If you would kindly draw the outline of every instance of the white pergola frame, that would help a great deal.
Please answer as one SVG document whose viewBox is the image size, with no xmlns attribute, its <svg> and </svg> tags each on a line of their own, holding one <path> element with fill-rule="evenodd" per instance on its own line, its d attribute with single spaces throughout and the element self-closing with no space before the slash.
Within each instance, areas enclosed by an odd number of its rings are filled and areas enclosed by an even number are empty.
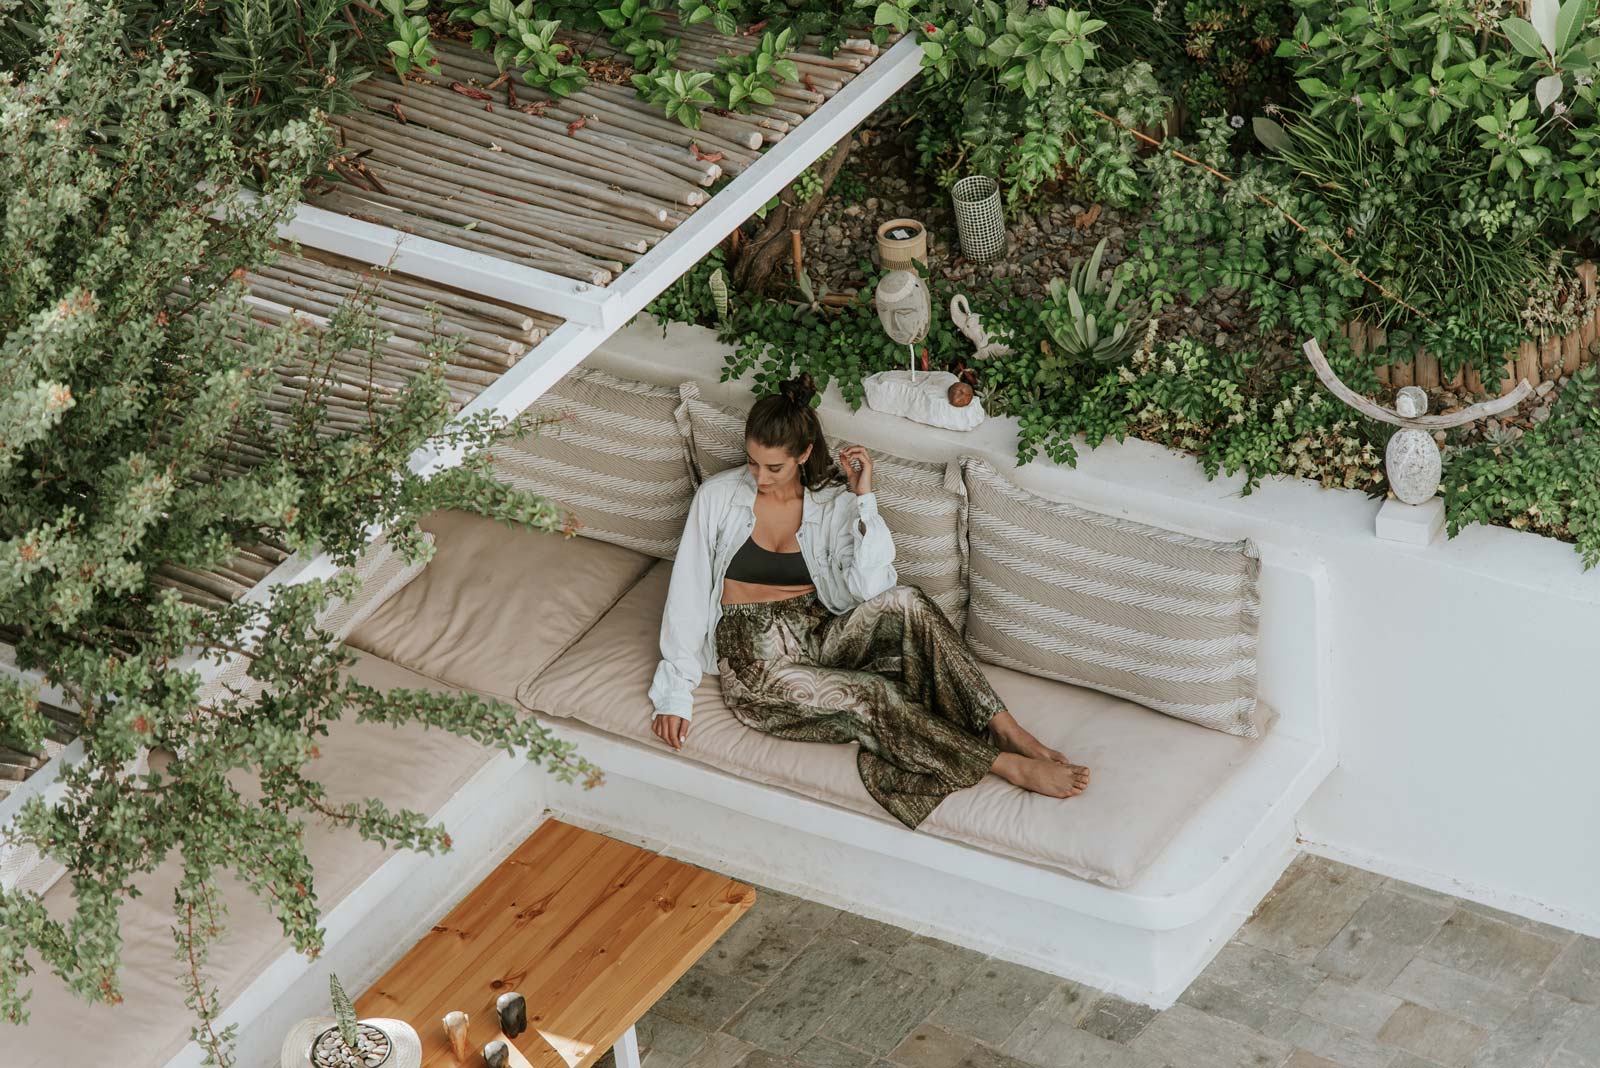
<svg viewBox="0 0 1600 1068">
<path fill-rule="evenodd" d="M 907 35 L 880 55 L 844 87 L 606 287 L 594 286 L 486 254 L 467 250 L 304 204 L 278 230 L 283 239 L 559 317 L 565 322 L 462 409 L 453 424 L 485 414 L 514 419 L 744 222 L 920 72 L 922 51 L 914 36 Z M 244 596 L 243 603 L 264 604 L 278 588 L 333 576 L 339 569 L 327 553 L 293 554 Z M 43 796 L 63 768 L 83 759 L 83 744 L 80 738 L 0 801 L 0 827 L 10 822 L 30 797 Z M 462 463 L 465 450 L 434 441 L 418 449 L 409 459 L 409 470 L 426 477 Z M 200 664 L 202 679 L 208 682 L 226 666 L 226 662 Z M 367 530 L 368 542 L 383 532 L 375 527 Z M 11 665 L 0 660 L 0 669 L 17 674 Z"/>
</svg>

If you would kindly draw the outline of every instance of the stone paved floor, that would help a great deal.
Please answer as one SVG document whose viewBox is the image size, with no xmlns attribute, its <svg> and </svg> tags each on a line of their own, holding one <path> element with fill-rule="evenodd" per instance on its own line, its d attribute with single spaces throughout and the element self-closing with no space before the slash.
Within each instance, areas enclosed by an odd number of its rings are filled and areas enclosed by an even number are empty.
<svg viewBox="0 0 1600 1068">
<path fill-rule="evenodd" d="M 1304 854 L 1173 1007 L 1157 1012 L 1078 984 L 773 891 L 762 891 L 757 904 L 639 1025 L 645 1068 L 1542 1068 L 1600 1068 L 1600 941 Z"/>
</svg>

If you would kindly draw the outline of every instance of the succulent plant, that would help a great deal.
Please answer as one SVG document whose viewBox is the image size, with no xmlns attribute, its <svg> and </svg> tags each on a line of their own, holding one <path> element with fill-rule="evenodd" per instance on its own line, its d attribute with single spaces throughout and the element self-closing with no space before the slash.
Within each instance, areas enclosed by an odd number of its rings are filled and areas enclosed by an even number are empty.
<svg viewBox="0 0 1600 1068">
<path fill-rule="evenodd" d="M 1114 316 L 1121 295 L 1122 281 L 1114 276 L 1108 287 L 1100 276 L 1100 265 L 1107 240 L 1102 237 L 1087 260 L 1080 260 L 1073 268 L 1067 281 L 1059 278 L 1050 281 L 1049 290 L 1052 305 L 1042 317 L 1051 336 L 1064 355 L 1104 363 L 1119 363 L 1130 355 L 1139 340 L 1141 330 L 1132 329 L 1135 312 L 1118 322 L 1107 331 L 1102 327 L 1102 320 Z M 1085 305 L 1092 300 L 1100 306 L 1101 312 L 1088 311 Z"/>
<path fill-rule="evenodd" d="M 355 1010 L 336 974 L 330 974 L 330 1000 L 340 1034 L 348 1048 L 353 1051 L 359 1049 L 359 1032 Z"/>
</svg>

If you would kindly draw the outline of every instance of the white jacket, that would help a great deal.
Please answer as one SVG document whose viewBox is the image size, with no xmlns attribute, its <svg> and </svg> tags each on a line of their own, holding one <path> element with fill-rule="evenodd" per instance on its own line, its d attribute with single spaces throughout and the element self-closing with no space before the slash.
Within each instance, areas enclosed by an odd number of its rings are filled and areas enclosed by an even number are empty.
<svg viewBox="0 0 1600 1068">
<path fill-rule="evenodd" d="M 673 567 L 662 623 L 660 643 L 663 658 L 657 668 L 648 693 L 656 715 L 692 716 L 693 692 L 704 674 L 719 674 L 715 632 L 722 613 L 723 579 L 733 556 L 753 531 L 757 482 L 747 466 L 740 466 L 708 477 L 695 493 Z M 875 493 L 855 495 L 841 484 L 804 492 L 801 524 L 796 538 L 819 599 L 833 614 L 839 614 L 897 584 L 892 536 L 879 515 Z"/>
</svg>

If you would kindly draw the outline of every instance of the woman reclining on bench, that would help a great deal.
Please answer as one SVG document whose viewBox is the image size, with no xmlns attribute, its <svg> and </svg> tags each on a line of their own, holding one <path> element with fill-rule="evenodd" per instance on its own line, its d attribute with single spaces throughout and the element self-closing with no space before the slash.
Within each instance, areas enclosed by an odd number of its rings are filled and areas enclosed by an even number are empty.
<svg viewBox="0 0 1600 1068">
<path fill-rule="evenodd" d="M 873 799 L 908 827 L 916 828 L 945 796 L 975 784 L 990 770 L 1024 789 L 1056 797 L 1071 797 L 1086 788 L 1090 771 L 1040 743 L 1008 712 L 942 610 L 917 587 L 897 584 L 892 536 L 877 511 L 870 454 L 858 445 L 842 449 L 835 469 L 810 400 L 816 391 L 809 375 L 800 375 L 754 405 L 746 424 L 747 464 L 707 478 L 694 496 L 671 577 L 661 632 L 662 655 L 650 689 L 656 735 L 680 749 L 689 733 L 693 691 L 704 673 L 719 674 L 723 696 L 736 719 L 750 728 L 793 741 L 860 743 L 857 771 Z"/>
</svg>

